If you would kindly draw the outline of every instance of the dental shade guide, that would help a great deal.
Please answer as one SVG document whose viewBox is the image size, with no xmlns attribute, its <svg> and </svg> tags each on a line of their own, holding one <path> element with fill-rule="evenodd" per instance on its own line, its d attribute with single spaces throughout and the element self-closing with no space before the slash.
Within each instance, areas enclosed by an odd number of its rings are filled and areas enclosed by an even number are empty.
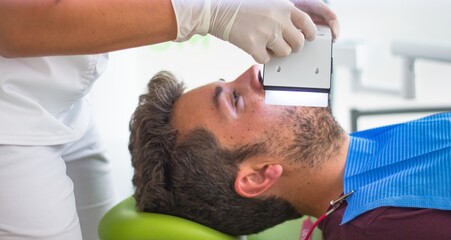
<svg viewBox="0 0 451 240">
<path fill-rule="evenodd" d="M 332 34 L 330 28 L 326 26 L 318 25 L 318 29 L 316 39 L 311 42 L 306 41 L 302 50 L 283 58 L 274 58 L 264 65 L 263 74 L 263 85 L 265 92 L 265 103 L 271 105 L 301 106 L 314 107 L 327 107 L 329 103 L 329 96 L 331 83 L 332 67 L 333 60 L 332 57 Z"/>
</svg>

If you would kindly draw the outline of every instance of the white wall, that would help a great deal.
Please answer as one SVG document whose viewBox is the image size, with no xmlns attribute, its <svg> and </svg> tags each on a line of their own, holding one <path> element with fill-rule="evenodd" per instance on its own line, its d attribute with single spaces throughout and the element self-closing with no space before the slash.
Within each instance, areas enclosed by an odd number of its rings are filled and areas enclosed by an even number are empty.
<svg viewBox="0 0 451 240">
<path fill-rule="evenodd" d="M 111 53 L 108 70 L 95 85 L 91 95 L 97 108 L 96 112 L 101 132 L 105 141 L 108 155 L 111 159 L 120 200 L 132 194 L 131 178 L 132 172 L 127 146 L 128 142 L 128 122 L 137 102 L 138 95 L 142 93 L 148 80 L 158 71 L 163 69 L 172 71 L 192 88 L 220 78 L 232 80 L 255 62 L 235 47 L 213 38 L 197 37 L 187 43 L 167 43 Z M 389 50 L 389 43 L 395 39 L 407 39 L 444 42 L 451 44 L 451 1 L 447 0 L 331 0 L 330 2 L 338 14 L 341 22 L 341 36 L 337 43 L 353 40 L 358 40 L 368 45 L 371 52 L 364 62 L 364 80 L 367 84 L 385 87 L 396 87 L 400 85 L 399 58 L 392 56 Z M 451 105 L 451 64 L 419 60 L 416 65 L 418 96 L 415 100 L 406 100 L 396 96 L 389 96 L 365 93 L 351 93 L 349 73 L 347 69 L 335 68 L 334 97 L 334 114 L 345 129 L 349 131 L 349 108 L 365 109 L 390 107 Z M 404 115 L 368 119 L 359 123 L 363 128 L 410 119 L 420 115 Z"/>
<path fill-rule="evenodd" d="M 367 53 L 362 59 L 363 73 L 362 80 L 368 86 L 374 86 L 381 88 L 398 89 L 401 84 L 401 78 L 400 57 L 393 55 L 390 51 L 390 45 L 392 41 L 403 40 L 432 44 L 446 45 L 451 47 L 451 1 L 444 0 L 329 0 L 339 17 L 341 25 L 341 36 L 336 45 L 350 40 L 364 43 Z M 335 75 L 335 104 L 334 113 L 341 124 L 349 131 L 349 109 L 354 108 L 364 110 L 394 108 L 428 107 L 439 106 L 451 106 L 451 95 L 449 91 L 451 84 L 451 63 L 445 63 L 419 59 L 415 65 L 416 69 L 417 97 L 412 100 L 407 100 L 398 96 L 375 94 L 365 92 L 351 93 L 351 73 L 345 69 L 336 68 Z M 373 127 L 383 124 L 393 123 L 419 117 L 426 114 L 414 114 L 383 117 L 371 117 L 360 123 L 361 128 Z"/>
</svg>

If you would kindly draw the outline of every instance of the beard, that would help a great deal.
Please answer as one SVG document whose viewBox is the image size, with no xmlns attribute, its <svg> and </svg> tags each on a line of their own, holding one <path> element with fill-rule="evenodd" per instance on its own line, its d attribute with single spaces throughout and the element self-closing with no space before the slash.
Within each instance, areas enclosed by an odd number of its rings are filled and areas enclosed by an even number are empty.
<svg viewBox="0 0 451 240">
<path fill-rule="evenodd" d="M 289 136 L 283 136 L 268 129 L 267 132 L 273 132 L 267 135 L 267 142 L 271 153 L 283 157 L 287 162 L 300 163 L 302 167 L 315 168 L 320 168 L 323 163 L 338 153 L 345 137 L 344 131 L 332 115 L 330 108 L 293 107 L 285 107 L 285 111 L 284 115 L 280 120 L 279 126 L 285 126 L 289 131 Z"/>
</svg>

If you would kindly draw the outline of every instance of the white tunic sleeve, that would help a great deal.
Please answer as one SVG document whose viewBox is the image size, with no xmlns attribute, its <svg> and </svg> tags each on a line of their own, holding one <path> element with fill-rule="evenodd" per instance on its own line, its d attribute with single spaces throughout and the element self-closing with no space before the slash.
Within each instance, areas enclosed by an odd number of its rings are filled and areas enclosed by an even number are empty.
<svg viewBox="0 0 451 240">
<path fill-rule="evenodd" d="M 102 74 L 106 67 L 108 58 L 106 54 L 99 55 L 62 56 L 50 57 L 24 58 L 15 58 L 9 59 L 0 57 L 0 144 L 39 145 L 50 145 L 67 143 L 78 139 L 85 130 L 89 120 L 89 107 L 85 97 L 95 80 Z"/>
</svg>

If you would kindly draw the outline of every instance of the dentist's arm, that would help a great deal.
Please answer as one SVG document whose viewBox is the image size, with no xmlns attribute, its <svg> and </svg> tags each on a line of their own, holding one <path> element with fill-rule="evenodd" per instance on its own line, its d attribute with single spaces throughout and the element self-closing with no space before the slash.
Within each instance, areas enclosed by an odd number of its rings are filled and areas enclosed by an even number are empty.
<svg viewBox="0 0 451 240">
<path fill-rule="evenodd" d="M 0 0 L 0 55 L 7 57 L 21 57 L 51 55 L 89 54 L 111 51 L 161 42 L 175 39 L 177 35 L 177 25 L 172 5 L 170 0 L 31 0 Z"/>
<path fill-rule="evenodd" d="M 69 55 L 99 53 L 157 43 L 171 40 L 184 41 L 196 34 L 204 35 L 208 33 L 233 44 L 247 52 L 259 63 L 266 63 L 271 56 L 285 56 L 302 48 L 305 39 L 312 41 L 315 37 L 316 29 L 312 20 L 306 13 L 298 9 L 289 0 L 146 0 L 0 0 L 0 55 L 7 57 L 21 57 L 51 55 Z"/>
</svg>

